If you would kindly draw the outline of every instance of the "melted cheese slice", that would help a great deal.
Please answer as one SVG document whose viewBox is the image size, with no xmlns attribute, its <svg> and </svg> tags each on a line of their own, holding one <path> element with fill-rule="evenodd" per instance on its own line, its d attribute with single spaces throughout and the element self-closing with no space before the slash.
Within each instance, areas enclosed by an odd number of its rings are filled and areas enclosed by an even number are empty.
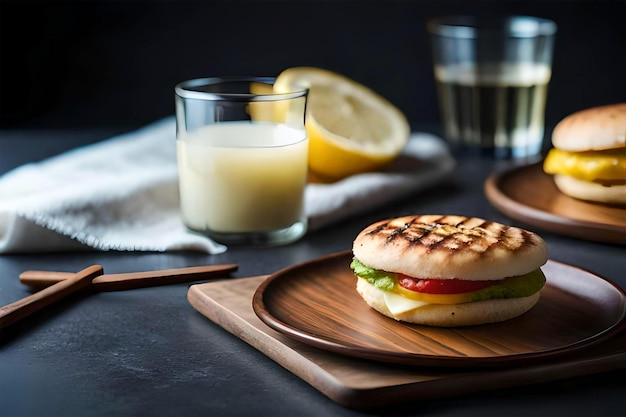
<svg viewBox="0 0 626 417">
<path fill-rule="evenodd" d="M 430 304 L 426 302 L 415 301 L 388 291 L 384 291 L 384 300 L 390 312 L 395 315 L 407 312 Z"/>
<path fill-rule="evenodd" d="M 560 174 L 572 176 L 581 180 L 593 182 L 614 184 L 626 183 L 626 149 L 616 150 L 580 152 L 569 152 L 554 148 L 549 151 L 544 162 L 544 171 L 549 174 Z"/>
</svg>

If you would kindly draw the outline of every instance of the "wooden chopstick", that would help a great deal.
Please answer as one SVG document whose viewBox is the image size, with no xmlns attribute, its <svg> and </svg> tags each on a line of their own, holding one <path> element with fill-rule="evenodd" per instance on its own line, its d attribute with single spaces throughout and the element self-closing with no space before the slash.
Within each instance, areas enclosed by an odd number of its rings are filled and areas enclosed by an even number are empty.
<svg viewBox="0 0 626 417">
<path fill-rule="evenodd" d="M 238 269 L 238 264 L 225 264 L 223 265 L 210 265 L 151 271 L 108 274 L 102 275 L 93 279 L 93 289 L 99 291 L 116 291 L 196 281 L 225 276 Z M 20 273 L 19 278 L 22 283 L 37 288 L 47 287 L 69 279 L 74 273 L 31 270 Z"/>
<path fill-rule="evenodd" d="M 103 274 L 103 268 L 98 265 L 93 265 L 78 272 L 70 277 L 13 303 L 0 307 L 0 330 L 22 319 L 67 296 L 90 286 L 95 278 Z"/>
</svg>

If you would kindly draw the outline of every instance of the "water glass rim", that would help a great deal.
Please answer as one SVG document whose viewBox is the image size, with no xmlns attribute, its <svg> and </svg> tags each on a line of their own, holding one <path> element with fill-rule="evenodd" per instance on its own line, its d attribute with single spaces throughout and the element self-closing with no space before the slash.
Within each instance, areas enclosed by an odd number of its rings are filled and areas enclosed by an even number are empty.
<svg viewBox="0 0 626 417">
<path fill-rule="evenodd" d="M 245 93 L 240 92 L 208 91 L 208 87 L 215 86 L 219 84 L 250 83 L 257 83 L 269 85 L 273 85 L 275 81 L 275 77 L 249 76 L 222 76 L 218 77 L 210 77 L 190 79 L 179 83 L 175 87 L 175 92 L 177 96 L 187 99 L 193 99 L 209 101 L 240 101 L 244 102 L 289 100 L 307 96 L 309 89 L 307 88 L 300 90 L 284 93 L 249 92 Z"/>
<path fill-rule="evenodd" d="M 480 17 L 468 15 L 453 15 L 433 18 L 427 22 L 427 29 L 431 34 L 440 36 L 471 39 L 479 37 L 480 35 L 495 34 L 504 35 L 515 38 L 530 38 L 540 36 L 550 36 L 555 34 L 557 30 L 557 26 L 555 22 L 549 19 L 530 16 L 523 16 L 519 15 L 500 17 L 496 18 Z"/>
</svg>

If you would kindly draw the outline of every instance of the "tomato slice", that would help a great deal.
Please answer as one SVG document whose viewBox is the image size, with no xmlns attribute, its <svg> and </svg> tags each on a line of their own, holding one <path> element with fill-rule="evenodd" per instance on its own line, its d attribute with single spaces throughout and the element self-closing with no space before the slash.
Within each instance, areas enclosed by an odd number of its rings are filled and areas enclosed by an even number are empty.
<svg viewBox="0 0 626 417">
<path fill-rule="evenodd" d="M 422 279 L 410 277 L 405 275 L 398 276 L 398 284 L 405 289 L 417 292 L 432 294 L 454 294 L 471 292 L 480 290 L 496 284 L 499 281 L 491 281 L 485 280 L 475 281 L 456 279 Z"/>
</svg>

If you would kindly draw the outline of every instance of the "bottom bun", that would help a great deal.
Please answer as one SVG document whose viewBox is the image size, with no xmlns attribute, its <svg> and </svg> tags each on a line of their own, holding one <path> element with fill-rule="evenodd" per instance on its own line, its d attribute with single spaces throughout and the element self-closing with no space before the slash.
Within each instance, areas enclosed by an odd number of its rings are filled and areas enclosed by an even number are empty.
<svg viewBox="0 0 626 417">
<path fill-rule="evenodd" d="M 409 323 L 440 327 L 453 327 L 468 326 L 505 321 L 519 316 L 531 309 L 538 301 L 540 297 L 540 292 L 527 297 L 503 299 L 494 299 L 458 304 L 432 304 L 400 314 L 394 315 L 388 309 L 384 299 L 384 291 L 370 284 L 362 278 L 358 278 L 356 287 L 357 291 L 369 306 L 380 313 L 395 320 Z"/>
<path fill-rule="evenodd" d="M 580 180 L 570 176 L 564 175 L 555 175 L 554 180 L 556 185 L 562 193 L 578 199 L 603 203 L 608 204 L 613 204 L 626 205 L 626 185 L 605 186 L 591 182 Z"/>
</svg>

